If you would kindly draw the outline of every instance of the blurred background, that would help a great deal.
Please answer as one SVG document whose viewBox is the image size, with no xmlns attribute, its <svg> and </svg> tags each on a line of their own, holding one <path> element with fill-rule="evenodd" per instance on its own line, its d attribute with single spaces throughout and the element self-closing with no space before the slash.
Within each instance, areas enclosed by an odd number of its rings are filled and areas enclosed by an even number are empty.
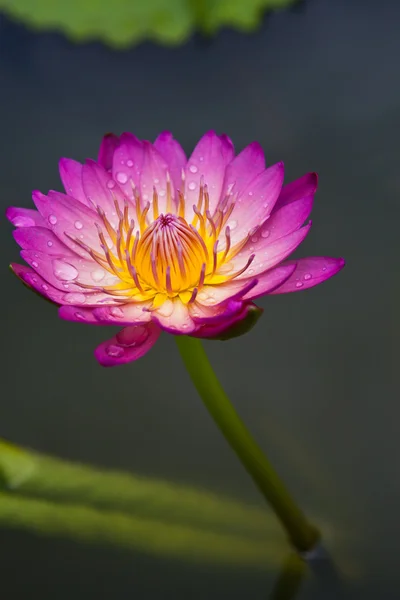
<svg viewBox="0 0 400 600">
<path fill-rule="evenodd" d="M 228 133 L 239 150 L 255 139 L 262 143 L 268 162 L 285 161 L 287 182 L 313 170 L 320 176 L 311 232 L 297 254 L 344 256 L 348 265 L 337 277 L 309 292 L 266 298 L 258 302 L 266 310 L 257 327 L 244 337 L 228 342 L 208 342 L 205 349 L 235 406 L 304 509 L 320 524 L 344 582 L 340 593 L 324 578 L 306 578 L 297 597 L 304 600 L 332 598 L 399 598 L 399 409 L 395 371 L 398 361 L 398 231 L 400 186 L 398 136 L 400 124 L 400 4 L 392 0 L 309 0 L 266 16 L 258 30 L 250 34 L 224 29 L 211 38 L 196 32 L 182 45 L 167 47 L 148 41 L 120 51 L 96 41 L 77 44 L 54 32 L 36 33 L 0 15 L 0 174 L 2 213 L 10 205 L 32 207 L 31 190 L 61 189 L 57 168 L 59 157 L 95 158 L 103 133 L 129 131 L 152 141 L 161 130 L 170 129 L 188 153 L 207 129 Z M 190 489 L 227 497 L 257 514 L 264 510 L 263 500 L 204 409 L 184 370 L 172 338 L 165 335 L 141 362 L 108 370 L 97 365 L 92 350 L 114 331 L 59 321 L 56 309 L 28 291 L 8 272 L 8 264 L 20 258 L 6 218 L 1 219 L 2 390 L 0 436 L 58 460 L 89 465 Z M 33 526 L 24 503 L 0 514 L 0 544 L 1 586 L 8 598 L 119 598 L 268 599 L 287 551 L 270 514 L 272 533 L 265 538 L 265 569 L 244 550 L 223 560 L 206 552 L 170 551 L 180 533 L 166 532 L 162 542 L 136 544 L 136 532 L 124 545 L 96 538 L 96 524 L 79 540 L 67 523 L 63 536 L 61 522 L 76 501 L 68 497 L 54 518 L 55 533 Z M 160 516 L 155 507 L 151 516 L 169 525 L 169 511 Z M 201 543 L 188 535 L 187 543 L 194 551 Z M 9 524 L 26 510 L 26 523 Z M 198 507 L 207 501 L 198 493 Z"/>
</svg>

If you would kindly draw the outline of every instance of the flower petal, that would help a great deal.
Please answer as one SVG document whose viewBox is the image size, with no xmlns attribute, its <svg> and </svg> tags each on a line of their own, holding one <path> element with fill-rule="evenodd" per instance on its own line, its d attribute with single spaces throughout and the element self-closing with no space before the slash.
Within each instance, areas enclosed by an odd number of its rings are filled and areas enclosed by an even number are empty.
<svg viewBox="0 0 400 600">
<path fill-rule="evenodd" d="M 135 186 L 139 186 L 141 173 L 143 168 L 144 150 L 143 143 L 130 133 L 123 133 L 120 138 L 119 144 L 115 151 L 113 156 L 112 173 L 114 179 L 119 185 L 127 197 L 133 199 L 133 189 L 132 182 Z"/>
<path fill-rule="evenodd" d="M 123 364 L 139 359 L 150 350 L 157 340 L 161 332 L 160 328 L 154 323 L 149 323 L 146 325 L 137 325 L 129 326 L 123 329 L 115 336 L 106 342 L 102 343 L 95 351 L 95 356 L 101 365 L 106 366 L 115 366 Z"/>
<path fill-rule="evenodd" d="M 174 299 L 169 299 L 157 309 L 152 312 L 152 319 L 164 330 L 174 334 L 189 334 L 197 328 L 190 314 L 187 306 L 182 303 L 180 299 L 176 298 Z"/>
<path fill-rule="evenodd" d="M 119 137 L 112 133 L 107 133 L 103 138 L 100 147 L 97 162 L 107 170 L 111 170 L 113 162 L 113 156 L 116 149 L 119 143 Z"/>
<path fill-rule="evenodd" d="M 159 212 L 164 214 L 169 211 L 167 201 L 167 180 L 168 164 L 159 152 L 150 142 L 143 141 L 143 166 L 140 178 L 140 189 L 142 201 L 144 206 L 148 201 L 152 206 L 153 200 L 153 188 L 157 190 Z M 172 185 L 172 202 L 174 202 L 174 191 Z"/>
<path fill-rule="evenodd" d="M 34 191 L 32 196 L 35 204 L 46 223 L 46 226 L 68 247 L 81 256 L 88 258 L 88 253 L 72 240 L 69 236 L 82 239 L 89 247 L 102 254 L 103 253 L 95 224 L 104 230 L 104 225 L 98 214 L 75 199 L 55 191 L 50 191 L 47 196 L 38 191 Z M 106 240 L 110 241 L 106 233 L 105 234 Z"/>
<path fill-rule="evenodd" d="M 278 210 L 287 204 L 306 197 L 314 195 L 317 189 L 318 183 L 318 177 L 317 173 L 308 173 L 300 178 L 284 186 L 274 207 L 274 210 Z"/>
<path fill-rule="evenodd" d="M 273 293 L 273 291 L 284 283 L 292 274 L 296 268 L 295 264 L 286 264 L 283 266 L 279 266 L 259 275 L 257 284 L 243 297 L 243 300 L 253 300 L 267 294 Z"/>
<path fill-rule="evenodd" d="M 241 303 L 241 309 L 232 315 L 227 319 L 210 324 L 206 324 L 198 329 L 192 335 L 193 337 L 219 339 L 221 340 L 228 339 L 242 335 L 251 330 L 262 314 L 263 310 L 251 303 Z M 238 327 L 241 323 L 242 325 Z"/>
<path fill-rule="evenodd" d="M 228 300 L 236 300 L 240 299 L 248 293 L 257 283 L 257 279 L 249 279 L 241 281 L 235 280 L 217 285 L 205 285 L 196 296 L 196 302 L 203 305 L 212 307 Z"/>
<path fill-rule="evenodd" d="M 201 177 L 205 178 L 203 183 L 207 185 L 210 200 L 209 205 L 209 209 L 212 216 L 220 200 L 225 176 L 225 169 L 234 157 L 234 152 L 233 145 L 230 139 L 225 136 L 219 136 L 213 131 L 209 131 L 200 139 L 188 161 L 185 171 L 185 193 L 186 205 L 185 218 L 189 223 L 193 217 L 193 205 L 197 205 L 199 194 Z"/>
<path fill-rule="evenodd" d="M 6 217 L 15 227 L 20 228 L 25 228 L 37 226 L 45 227 L 45 222 L 43 218 L 40 213 L 36 210 L 16 207 L 11 206 L 6 209 Z"/>
<path fill-rule="evenodd" d="M 147 302 L 135 303 L 131 302 L 126 304 L 121 304 L 115 307 L 104 306 L 99 308 L 96 308 L 94 312 L 96 319 L 104 324 L 129 325 L 143 323 L 147 322 L 151 320 L 151 312 L 148 310 L 152 303 L 153 302 Z"/>
<path fill-rule="evenodd" d="M 154 146 L 167 163 L 170 175 L 175 191 L 181 190 L 182 184 L 182 172 L 185 168 L 187 161 L 186 155 L 180 144 L 175 140 L 170 132 L 164 131 L 155 139 Z"/>
<path fill-rule="evenodd" d="M 82 173 L 83 165 L 80 163 L 74 160 L 66 158 L 62 158 L 59 162 L 59 171 L 61 180 L 65 189 L 66 194 L 75 198 L 87 206 L 92 207 L 86 196 L 83 189 L 82 178 Z"/>
<path fill-rule="evenodd" d="M 97 163 L 91 160 L 87 160 L 82 170 L 82 176 L 83 188 L 89 204 L 95 207 L 100 206 L 104 211 L 113 227 L 118 226 L 118 217 L 116 213 L 115 200 L 123 212 L 124 200 L 128 200 L 118 184 L 112 177 L 110 173 Z M 134 209 L 134 205 L 130 204 L 130 212 L 132 212 L 132 217 L 135 218 Z"/>
<path fill-rule="evenodd" d="M 61 319 L 69 321 L 98 325 L 103 325 L 95 316 L 95 308 L 84 308 L 81 306 L 70 306 L 64 305 L 59 308 L 58 314 Z"/>
<path fill-rule="evenodd" d="M 265 160 L 263 151 L 261 147 L 257 142 L 253 142 L 243 149 L 230 163 L 226 169 L 224 183 L 221 197 L 222 201 L 230 187 L 235 194 L 240 194 L 250 183 L 258 175 L 265 170 Z"/>
<path fill-rule="evenodd" d="M 260 274 L 274 267 L 285 259 L 297 248 L 307 235 L 311 227 L 311 223 L 290 234 L 278 239 L 270 244 L 267 243 L 268 239 L 264 240 L 265 244 L 264 246 L 261 241 L 256 251 L 256 255 L 250 267 L 236 278 L 237 281 L 256 276 L 258 278 Z M 251 239 L 249 241 L 238 256 L 232 259 L 233 267 L 234 271 L 240 270 L 248 261 L 249 256 L 254 252 L 255 246 L 251 244 Z"/>
<path fill-rule="evenodd" d="M 254 246 L 254 252 L 257 253 L 276 240 L 285 236 L 299 229 L 304 223 L 310 215 L 313 203 L 313 194 L 291 202 L 286 204 L 276 211 L 274 210 L 268 219 L 250 239 Z"/>
<path fill-rule="evenodd" d="M 77 256 L 73 251 L 57 238 L 53 232 L 46 227 L 35 227 L 25 227 L 17 229 L 13 231 L 13 237 L 22 249 L 36 251 L 44 253 L 50 256 Z"/>
<path fill-rule="evenodd" d="M 228 301 L 212 306 L 207 306 L 196 301 L 188 305 L 189 312 L 194 321 L 198 325 L 209 325 L 230 319 L 239 312 L 240 312 L 243 306 L 243 301 L 229 300 Z"/>
<path fill-rule="evenodd" d="M 301 291 L 317 285 L 337 274 L 344 266 L 345 264 L 344 258 L 322 257 L 309 257 L 292 261 L 285 262 L 285 266 L 291 265 L 295 267 L 293 274 L 281 285 L 270 293 L 277 294 Z"/>
<path fill-rule="evenodd" d="M 240 193 L 237 198 L 230 221 L 231 239 L 233 245 L 241 241 L 256 227 L 263 223 L 271 212 L 281 190 L 284 176 L 284 167 L 282 162 L 266 169 L 252 180 Z"/>
</svg>

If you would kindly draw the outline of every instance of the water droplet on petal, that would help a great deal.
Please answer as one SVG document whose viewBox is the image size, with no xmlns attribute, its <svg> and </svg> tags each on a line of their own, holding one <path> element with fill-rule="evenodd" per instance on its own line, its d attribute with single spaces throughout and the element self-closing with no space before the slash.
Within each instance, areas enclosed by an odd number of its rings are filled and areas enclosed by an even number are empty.
<svg viewBox="0 0 400 600">
<path fill-rule="evenodd" d="M 78 277 L 78 272 L 76 268 L 72 265 L 59 259 L 56 259 L 52 261 L 54 274 L 56 278 L 62 281 L 72 281 Z"/>
<path fill-rule="evenodd" d="M 32 218 L 25 216 L 20 215 L 16 215 L 15 217 L 11 219 L 11 222 L 14 226 L 19 227 L 30 227 L 35 226 L 35 222 Z"/>
<path fill-rule="evenodd" d="M 159 183 L 159 179 L 157 178 L 154 179 L 154 184 L 158 184 Z"/>
<path fill-rule="evenodd" d="M 196 189 L 196 183 L 192 181 L 193 182 L 190 182 L 188 186 L 189 190 L 193 190 L 192 191 Z"/>
<path fill-rule="evenodd" d="M 248 272 L 249 276 L 250 275 L 254 273 L 254 269 L 249 269 Z"/>
<path fill-rule="evenodd" d="M 91 272 L 91 276 L 94 282 L 100 282 L 105 276 L 105 271 L 101 269 L 96 269 L 95 271 Z"/>
<path fill-rule="evenodd" d="M 249 191 L 248 194 L 249 196 L 253 196 L 253 192 L 251 191 Z"/>
<path fill-rule="evenodd" d="M 261 232 L 261 236 L 265 239 L 269 237 L 270 233 L 271 232 L 267 229 L 265 229 Z"/>
<path fill-rule="evenodd" d="M 42 284 L 42 289 L 46 291 L 47 289 L 48 291 L 48 286 L 46 284 Z"/>
<path fill-rule="evenodd" d="M 119 183 L 124 184 L 128 181 L 128 177 L 126 173 L 121 171 L 116 174 L 116 178 Z"/>
<path fill-rule="evenodd" d="M 38 267 L 38 263 L 36 261 L 32 261 L 32 263 L 31 263 L 34 268 L 37 268 Z"/>
<path fill-rule="evenodd" d="M 114 180 L 110 179 L 107 183 L 107 184 L 108 189 L 112 189 L 115 187 L 115 183 Z"/>
<path fill-rule="evenodd" d="M 148 337 L 148 332 L 147 328 L 139 325 L 132 327 L 134 328 L 129 327 L 122 330 L 118 333 L 116 337 L 120 345 L 124 347 L 131 347 L 142 344 Z"/>
<path fill-rule="evenodd" d="M 237 227 L 238 223 L 236 220 L 231 220 L 231 222 L 230 220 L 228 224 L 227 222 L 227 226 L 229 226 L 231 231 L 235 229 Z"/>
<path fill-rule="evenodd" d="M 192 173 L 196 173 L 198 170 L 197 166 L 192 164 L 189 168 L 190 172 Z"/>
<path fill-rule="evenodd" d="M 299 280 L 296 284 L 296 288 L 300 288 L 303 287 L 304 284 L 301 282 Z"/>
<path fill-rule="evenodd" d="M 109 345 L 111 346 L 107 346 L 105 350 L 107 354 L 111 357 L 118 358 L 123 356 L 124 354 L 124 350 L 122 347 L 115 345 Z"/>
<path fill-rule="evenodd" d="M 326 271 L 328 269 L 324 266 L 322 269 L 322 271 Z"/>
<path fill-rule="evenodd" d="M 203 155 L 202 157 L 201 155 L 199 158 L 200 161 L 203 161 L 204 159 Z"/>
<path fill-rule="evenodd" d="M 256 234 L 251 237 L 251 242 L 256 243 L 258 240 L 258 235 Z"/>
<path fill-rule="evenodd" d="M 264 209 L 268 208 L 269 204 L 270 203 L 264 203 L 263 206 L 263 208 L 266 208 Z"/>
<path fill-rule="evenodd" d="M 75 228 L 79 230 L 83 228 L 83 225 L 81 221 L 77 220 L 74 224 Z"/>
<path fill-rule="evenodd" d="M 133 161 L 129 159 L 128 161 L 127 159 L 127 165 L 128 167 L 132 167 L 133 165 Z"/>
<path fill-rule="evenodd" d="M 67 293 L 63 295 L 62 300 L 68 303 L 69 304 L 84 304 L 86 299 L 84 294 L 82 293 L 77 293 L 71 292 L 73 293 Z"/>
<path fill-rule="evenodd" d="M 306 280 L 310 280 L 312 277 L 313 276 L 309 273 L 307 273 L 304 275 L 304 279 Z"/>
<path fill-rule="evenodd" d="M 48 220 L 51 225 L 55 225 L 57 222 L 57 217 L 54 215 L 50 215 L 48 218 Z"/>
<path fill-rule="evenodd" d="M 165 190 L 160 190 L 159 189 L 158 194 L 160 197 L 164 197 L 166 193 Z"/>
<path fill-rule="evenodd" d="M 115 317 L 119 318 L 123 318 L 124 317 L 124 313 L 121 308 L 117 307 L 112 307 L 110 310 L 110 314 Z"/>
<path fill-rule="evenodd" d="M 50 247 L 54 244 L 53 243 L 50 239 L 48 242 L 47 240 L 47 246 Z"/>
</svg>

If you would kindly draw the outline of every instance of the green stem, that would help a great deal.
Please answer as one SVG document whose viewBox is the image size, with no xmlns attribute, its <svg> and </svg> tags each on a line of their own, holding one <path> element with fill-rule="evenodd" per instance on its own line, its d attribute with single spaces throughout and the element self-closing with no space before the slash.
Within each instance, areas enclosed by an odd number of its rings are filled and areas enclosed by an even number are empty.
<svg viewBox="0 0 400 600">
<path fill-rule="evenodd" d="M 214 420 L 269 504 L 272 508 L 284 527 L 294 547 L 301 552 L 309 551 L 315 546 L 320 537 L 317 529 L 309 523 L 304 514 L 296 504 L 270 463 L 241 420 L 226 395 L 213 370 L 200 340 L 192 337 L 184 336 L 175 336 L 176 341 L 185 365 L 194 384 L 203 401 Z"/>
</svg>

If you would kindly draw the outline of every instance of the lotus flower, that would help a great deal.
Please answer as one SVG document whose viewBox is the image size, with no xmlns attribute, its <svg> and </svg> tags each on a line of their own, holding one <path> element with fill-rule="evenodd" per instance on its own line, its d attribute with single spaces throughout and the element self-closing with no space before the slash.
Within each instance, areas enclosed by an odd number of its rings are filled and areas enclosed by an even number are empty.
<svg viewBox="0 0 400 600">
<path fill-rule="evenodd" d="M 282 162 L 266 168 L 262 148 L 253 142 L 236 156 L 230 138 L 209 131 L 200 140 L 189 159 L 171 133 L 163 132 L 153 143 L 141 141 L 129 133 L 104 136 L 97 161 L 89 160 L 83 165 L 71 159 L 62 158 L 59 167 L 65 193 L 50 191 L 47 195 L 35 190 L 32 198 L 38 210 L 10 207 L 6 215 L 15 227 L 14 236 L 29 267 L 13 264 L 12 269 L 25 284 L 58 305 L 60 318 L 87 323 L 125 326 L 118 334 L 98 347 L 95 353 L 99 362 L 106 366 L 118 365 L 140 358 L 154 345 L 162 330 L 175 334 L 209 338 L 225 338 L 258 311 L 252 301 L 260 296 L 304 290 L 319 284 L 337 273 L 344 265 L 344 259 L 317 257 L 285 261 L 307 235 L 312 223 L 304 224 L 310 214 L 318 178 L 313 172 L 283 187 L 284 171 Z"/>
</svg>

